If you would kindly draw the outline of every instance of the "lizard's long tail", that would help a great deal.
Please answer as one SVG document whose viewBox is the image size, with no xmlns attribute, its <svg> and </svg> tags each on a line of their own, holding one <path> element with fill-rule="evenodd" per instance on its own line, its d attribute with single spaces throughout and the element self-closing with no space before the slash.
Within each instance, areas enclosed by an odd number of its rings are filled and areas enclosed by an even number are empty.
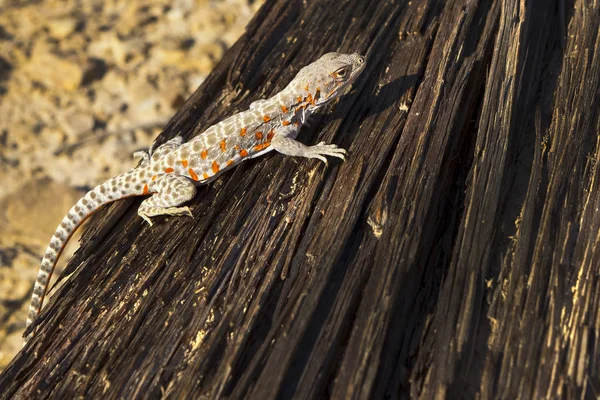
<svg viewBox="0 0 600 400">
<path fill-rule="evenodd" d="M 134 169 L 104 182 L 88 192 L 71 208 L 57 228 L 44 254 L 34 287 L 26 323 L 27 329 L 38 316 L 41 310 L 42 306 L 54 268 L 65 246 L 74 232 L 90 215 L 106 204 L 122 198 L 148 194 L 148 186 L 140 180 L 140 169 Z M 25 343 L 32 337 L 30 333 L 25 339 Z"/>
</svg>

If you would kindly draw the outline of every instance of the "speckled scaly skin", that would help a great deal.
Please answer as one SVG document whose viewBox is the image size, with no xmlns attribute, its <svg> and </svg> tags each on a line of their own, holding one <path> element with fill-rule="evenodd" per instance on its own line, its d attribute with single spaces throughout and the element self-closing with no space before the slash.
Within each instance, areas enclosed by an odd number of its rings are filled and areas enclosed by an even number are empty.
<svg viewBox="0 0 600 400">
<path fill-rule="evenodd" d="M 108 180 L 91 190 L 72 207 L 57 228 L 43 257 L 35 284 L 26 324 L 28 328 L 39 314 L 54 267 L 65 245 L 73 233 L 89 215 L 107 203 L 127 197 L 151 195 L 141 203 L 137 213 L 152 226 L 151 217 L 162 215 L 191 215 L 189 208 L 181 205 L 195 196 L 196 185 L 209 182 L 228 169 L 247 159 L 253 158 L 273 150 L 286 155 L 316 158 L 327 164 L 326 155 L 345 159 L 346 151 L 333 144 L 320 143 L 313 146 L 306 146 L 295 140 L 300 129 L 310 115 L 325 104 L 342 95 L 363 70 L 365 65 L 364 58 L 358 54 L 327 53 L 313 63 L 301 69 L 288 86 L 275 96 L 252 103 L 248 110 L 234 115 L 211 127 L 187 143 L 182 143 L 182 137 L 175 137 L 149 153 L 139 152 L 133 154 L 144 159 L 139 167 Z"/>
</svg>

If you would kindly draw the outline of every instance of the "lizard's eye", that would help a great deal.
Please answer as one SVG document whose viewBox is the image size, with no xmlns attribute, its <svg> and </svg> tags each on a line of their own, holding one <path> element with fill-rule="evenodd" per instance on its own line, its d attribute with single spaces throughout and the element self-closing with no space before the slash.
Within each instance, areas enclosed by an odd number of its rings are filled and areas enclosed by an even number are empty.
<svg viewBox="0 0 600 400">
<path fill-rule="evenodd" d="M 347 68 L 343 67 L 345 68 L 341 68 L 335 72 L 334 71 L 334 75 L 337 79 L 338 78 L 344 79 L 346 77 L 347 73 Z"/>
</svg>

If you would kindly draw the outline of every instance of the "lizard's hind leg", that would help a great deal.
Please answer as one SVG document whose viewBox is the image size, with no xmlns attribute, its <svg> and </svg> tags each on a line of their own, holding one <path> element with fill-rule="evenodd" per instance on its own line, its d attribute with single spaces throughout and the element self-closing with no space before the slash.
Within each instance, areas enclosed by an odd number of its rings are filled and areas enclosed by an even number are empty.
<svg viewBox="0 0 600 400">
<path fill-rule="evenodd" d="M 150 217 L 161 215 L 184 215 L 193 216 L 188 206 L 180 207 L 178 206 L 193 198 L 196 193 L 196 188 L 192 181 L 185 177 L 177 175 L 160 175 L 150 186 L 149 191 L 153 193 L 151 197 L 144 200 L 141 204 L 138 210 L 138 214 L 150 225 L 152 225 Z"/>
</svg>

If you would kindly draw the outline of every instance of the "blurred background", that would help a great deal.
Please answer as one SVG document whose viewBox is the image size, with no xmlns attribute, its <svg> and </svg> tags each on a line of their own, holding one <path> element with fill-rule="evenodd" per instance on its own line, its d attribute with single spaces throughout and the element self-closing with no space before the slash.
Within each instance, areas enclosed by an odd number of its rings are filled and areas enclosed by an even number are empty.
<svg viewBox="0 0 600 400">
<path fill-rule="evenodd" d="M 212 70 L 227 48 L 235 42 L 263 1 L 247 0 L 216 0 L 134 1 L 130 0 L 30 1 L 0 0 L 0 371 L 4 368 L 21 347 L 27 309 L 42 254 L 62 217 L 85 191 L 106 179 L 134 167 L 133 152 L 150 146 L 161 129 Z M 59 274 L 78 245 L 78 231 L 61 257 L 55 276 Z"/>
</svg>

